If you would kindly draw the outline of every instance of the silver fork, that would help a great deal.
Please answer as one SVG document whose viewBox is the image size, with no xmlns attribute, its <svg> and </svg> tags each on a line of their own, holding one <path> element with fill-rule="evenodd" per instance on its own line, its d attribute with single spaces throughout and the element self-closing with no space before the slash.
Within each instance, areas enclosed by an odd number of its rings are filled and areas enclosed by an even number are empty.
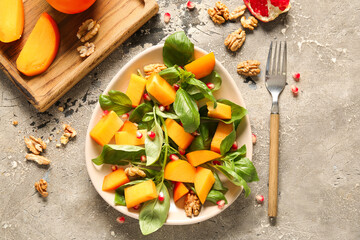
<svg viewBox="0 0 360 240">
<path fill-rule="evenodd" d="M 279 96 L 283 90 L 286 84 L 287 52 L 287 47 L 286 42 L 281 43 L 275 42 L 274 53 L 273 52 L 273 47 L 274 43 L 271 42 L 268 56 L 266 69 L 265 80 L 265 84 L 267 89 L 270 93 L 272 97 L 272 103 L 270 121 L 270 143 L 269 166 L 269 186 L 268 215 L 272 221 L 274 220 L 277 215 L 277 208 L 278 186 L 278 157 L 279 149 L 278 151 L 279 139 L 279 107 L 278 102 Z"/>
</svg>

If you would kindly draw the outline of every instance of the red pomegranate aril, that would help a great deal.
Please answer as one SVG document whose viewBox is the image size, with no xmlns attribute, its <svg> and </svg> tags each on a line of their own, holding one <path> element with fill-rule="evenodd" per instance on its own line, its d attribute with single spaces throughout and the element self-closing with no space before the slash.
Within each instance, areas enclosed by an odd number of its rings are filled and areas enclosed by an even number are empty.
<svg viewBox="0 0 360 240">
<path fill-rule="evenodd" d="M 159 201 L 162 202 L 164 201 L 164 196 L 163 192 L 160 192 L 158 198 Z"/>
<path fill-rule="evenodd" d="M 168 106 L 165 106 L 165 111 L 170 111 L 170 105 L 166 105 Z"/>
<path fill-rule="evenodd" d="M 163 105 L 159 105 L 159 109 L 162 113 L 163 112 L 165 111 L 165 107 Z"/>
<path fill-rule="evenodd" d="M 124 118 L 124 120 L 129 118 L 129 113 L 125 113 L 127 114 L 123 114 L 121 117 L 123 120 Z"/>
<path fill-rule="evenodd" d="M 176 91 L 181 87 L 177 84 L 173 84 L 173 87 L 175 90 Z"/>
<path fill-rule="evenodd" d="M 121 224 L 125 222 L 125 217 L 121 216 L 123 217 L 118 217 L 116 220 L 117 222 Z"/>
<path fill-rule="evenodd" d="M 151 99 L 148 93 L 144 93 L 143 97 L 145 101 L 151 101 Z"/>
<path fill-rule="evenodd" d="M 179 125 L 183 127 L 183 125 L 181 121 L 180 120 Z"/>
<path fill-rule="evenodd" d="M 213 163 L 213 165 L 221 165 L 221 162 L 217 160 L 215 160 L 211 163 Z"/>
<path fill-rule="evenodd" d="M 140 158 L 141 162 L 146 162 L 146 156 L 144 155 L 143 154 Z"/>
<path fill-rule="evenodd" d="M 264 196 L 262 195 L 256 195 L 256 198 L 255 196 L 257 203 L 262 204 L 264 201 Z"/>
<path fill-rule="evenodd" d="M 118 168 L 116 165 L 115 165 L 114 164 L 111 168 L 113 172 L 119 169 Z"/>
<path fill-rule="evenodd" d="M 236 141 L 232 144 L 232 148 L 231 146 L 232 150 L 237 150 L 238 149 L 238 145 Z"/>
<path fill-rule="evenodd" d="M 165 23 L 169 23 L 171 18 L 170 12 L 169 14 L 168 12 L 164 14 L 164 21 Z"/>
<path fill-rule="evenodd" d="M 291 88 L 291 90 L 294 96 L 297 96 L 298 94 L 298 87 L 297 87 L 294 85 L 292 85 Z"/>
<path fill-rule="evenodd" d="M 218 203 L 217 204 L 219 209 L 223 209 L 225 204 L 225 200 L 220 200 L 216 202 Z"/>
<path fill-rule="evenodd" d="M 187 7 L 189 10 L 193 10 L 195 8 L 195 4 L 193 2 L 189 1 L 187 3 Z"/>
<path fill-rule="evenodd" d="M 133 207 L 134 210 L 138 210 L 139 209 L 141 205 L 139 204 Z"/>
<path fill-rule="evenodd" d="M 253 146 L 255 143 L 256 145 L 257 137 L 253 132 L 252 135 L 252 140 Z"/>
<path fill-rule="evenodd" d="M 143 137 L 143 134 L 139 131 L 136 132 L 136 136 L 139 140 L 140 139 Z"/>
<path fill-rule="evenodd" d="M 108 110 L 104 110 L 103 113 L 104 117 L 105 116 L 109 114 L 109 111 Z"/>
<path fill-rule="evenodd" d="M 179 147 L 178 150 L 181 155 L 185 155 L 186 151 L 183 149 Z"/>
<path fill-rule="evenodd" d="M 300 79 L 300 73 L 295 73 L 293 74 L 293 78 L 295 81 L 299 81 Z"/>
<path fill-rule="evenodd" d="M 171 154 L 169 157 L 171 161 L 174 161 L 179 160 L 179 157 L 175 154 Z"/>
<path fill-rule="evenodd" d="M 154 139 L 156 135 L 155 132 L 151 131 L 150 131 L 147 133 L 150 138 L 153 139 Z"/>
<path fill-rule="evenodd" d="M 212 83 L 208 83 L 206 84 L 207 86 L 210 90 L 214 89 L 215 85 Z"/>
</svg>

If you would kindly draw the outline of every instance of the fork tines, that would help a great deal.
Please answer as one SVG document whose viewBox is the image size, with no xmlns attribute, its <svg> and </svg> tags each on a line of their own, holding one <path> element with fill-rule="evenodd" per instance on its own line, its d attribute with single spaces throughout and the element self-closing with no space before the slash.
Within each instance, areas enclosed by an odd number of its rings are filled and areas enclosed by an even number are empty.
<svg viewBox="0 0 360 240">
<path fill-rule="evenodd" d="M 266 69 L 266 75 L 278 75 L 283 74 L 281 75 L 286 75 L 287 67 L 287 46 L 286 41 L 282 42 L 275 41 L 275 42 L 272 41 L 270 45 L 269 53 L 268 55 Z M 273 53 L 273 49 L 274 47 L 274 52 Z"/>
</svg>

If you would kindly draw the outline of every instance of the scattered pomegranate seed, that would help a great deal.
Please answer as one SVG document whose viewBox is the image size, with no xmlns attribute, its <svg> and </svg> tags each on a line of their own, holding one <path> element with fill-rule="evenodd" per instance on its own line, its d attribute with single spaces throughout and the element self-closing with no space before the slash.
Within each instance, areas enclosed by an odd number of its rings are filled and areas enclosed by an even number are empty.
<svg viewBox="0 0 360 240">
<path fill-rule="evenodd" d="M 116 221 L 121 224 L 125 222 L 125 217 L 121 216 L 123 217 L 120 217 L 116 218 Z"/>
<path fill-rule="evenodd" d="M 292 85 L 291 88 L 291 90 L 294 96 L 297 96 L 298 94 L 298 87 L 297 87 L 294 85 Z"/>
<path fill-rule="evenodd" d="M 158 198 L 159 201 L 162 202 L 164 201 L 164 196 L 163 192 L 160 192 Z"/>
<path fill-rule="evenodd" d="M 104 110 L 103 112 L 103 116 L 105 116 L 109 114 L 109 111 L 108 110 Z"/>
<path fill-rule="evenodd" d="M 119 169 L 118 168 L 116 165 L 115 165 L 114 164 L 111 168 L 113 172 Z"/>
<path fill-rule="evenodd" d="M 214 89 L 215 85 L 212 83 L 208 83 L 206 84 L 207 86 L 210 90 Z"/>
<path fill-rule="evenodd" d="M 146 156 L 144 155 L 142 155 L 140 159 L 142 163 L 143 162 L 146 162 Z"/>
<path fill-rule="evenodd" d="M 299 81 L 300 79 L 300 73 L 295 73 L 293 74 L 293 78 L 295 81 Z"/>
<path fill-rule="evenodd" d="M 223 209 L 225 204 L 225 200 L 220 200 L 216 202 L 218 203 L 217 204 L 219 209 Z"/>
<path fill-rule="evenodd" d="M 257 138 L 257 137 L 253 132 L 252 135 L 252 143 L 255 144 L 256 144 Z"/>
<path fill-rule="evenodd" d="M 136 136 L 139 140 L 140 139 L 143 137 L 143 134 L 139 131 L 136 132 Z"/>
<path fill-rule="evenodd" d="M 185 150 L 179 147 L 178 150 L 181 155 L 184 155 L 186 153 Z"/>
<path fill-rule="evenodd" d="M 171 161 L 174 161 L 179 160 L 179 157 L 175 154 L 171 154 L 169 157 Z"/>
<path fill-rule="evenodd" d="M 187 3 L 187 7 L 189 11 L 190 9 L 190 11 L 194 9 L 195 8 L 195 4 L 193 2 L 189 1 Z"/>
<path fill-rule="evenodd" d="M 166 105 L 168 106 L 165 106 L 165 111 L 170 111 L 170 105 Z"/>
<path fill-rule="evenodd" d="M 232 146 L 232 148 L 231 146 L 232 150 L 237 150 L 238 149 L 238 145 L 236 141 L 235 141 Z"/>
<path fill-rule="evenodd" d="M 197 131 L 196 131 L 191 134 L 194 136 L 199 136 L 201 134 Z"/>
<path fill-rule="evenodd" d="M 148 93 L 144 93 L 143 98 L 145 99 L 143 100 L 150 101 L 151 101 L 151 99 Z"/>
<path fill-rule="evenodd" d="M 165 111 L 165 107 L 163 105 L 159 105 L 159 109 L 162 113 L 163 112 Z"/>
<path fill-rule="evenodd" d="M 175 90 L 176 91 L 181 87 L 177 84 L 173 84 L 173 87 Z"/>
<path fill-rule="evenodd" d="M 213 163 L 213 165 L 221 165 L 221 162 L 217 160 L 215 160 L 211 163 Z"/>
<path fill-rule="evenodd" d="M 165 13 L 164 16 L 164 21 L 165 23 L 169 23 L 171 18 L 171 17 L 170 13 Z"/>
<path fill-rule="evenodd" d="M 150 138 L 153 139 L 154 139 L 156 135 L 153 131 L 150 131 L 147 133 Z"/>
<path fill-rule="evenodd" d="M 256 198 L 255 196 L 257 203 L 262 204 L 264 201 L 264 196 L 262 195 L 256 195 Z"/>
<path fill-rule="evenodd" d="M 139 209 L 141 205 L 139 204 L 133 207 L 134 210 L 138 210 Z"/>
<path fill-rule="evenodd" d="M 129 113 L 125 113 L 127 114 L 124 114 L 120 117 L 123 119 L 128 119 L 129 117 Z"/>
</svg>

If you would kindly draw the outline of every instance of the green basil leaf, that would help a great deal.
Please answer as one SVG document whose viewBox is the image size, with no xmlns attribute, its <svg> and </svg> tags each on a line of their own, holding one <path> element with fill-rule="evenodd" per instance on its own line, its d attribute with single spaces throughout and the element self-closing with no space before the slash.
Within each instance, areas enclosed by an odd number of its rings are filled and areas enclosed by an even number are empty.
<svg viewBox="0 0 360 240">
<path fill-rule="evenodd" d="M 175 65 L 184 66 L 188 63 L 194 60 L 194 45 L 188 38 L 182 30 L 181 32 L 177 32 L 169 36 L 165 41 L 163 49 L 163 60 L 165 64 L 167 67 L 171 67 Z"/>
<path fill-rule="evenodd" d="M 247 182 L 259 181 L 259 180 L 256 169 L 252 162 L 247 158 L 237 158 L 239 159 L 234 162 L 235 166 L 234 171 L 240 176 Z"/>
<path fill-rule="evenodd" d="M 200 123 L 200 115 L 198 111 L 198 107 L 196 103 L 191 97 L 184 89 L 180 88 L 176 93 L 176 96 L 174 104 L 174 108 L 175 112 L 179 117 L 181 121 L 186 132 L 192 133 L 193 132 L 199 127 Z"/>
<path fill-rule="evenodd" d="M 214 89 L 213 87 L 212 91 L 215 91 L 221 88 L 222 83 L 222 79 L 219 74 L 215 71 L 212 71 L 211 74 L 205 77 L 200 79 L 200 80 L 206 84 L 209 83 L 213 83 L 214 85 Z"/>
<path fill-rule="evenodd" d="M 148 179 L 139 179 L 141 180 L 137 180 L 129 182 L 123 185 L 116 189 L 115 194 L 114 204 L 119 205 L 126 206 L 126 203 L 124 193 L 124 189 L 130 186 L 132 186 L 145 181 L 150 180 Z"/>
<path fill-rule="evenodd" d="M 128 112 L 132 109 L 132 104 L 130 98 L 125 94 L 119 91 L 113 90 L 111 90 L 107 93 L 110 95 L 100 95 L 99 100 L 100 105 L 103 110 L 113 111 L 117 113 L 117 115 L 121 115 Z"/>
<path fill-rule="evenodd" d="M 230 149 L 236 139 L 236 132 L 234 124 L 233 125 L 233 130 L 229 135 L 224 138 L 220 145 L 220 151 L 221 155 L 225 155 Z"/>
<path fill-rule="evenodd" d="M 152 107 L 151 104 L 147 103 L 142 103 L 133 110 L 129 117 L 129 121 L 137 123 L 141 121 L 146 113 L 148 113 L 152 111 Z"/>
<path fill-rule="evenodd" d="M 154 120 L 154 116 L 153 112 L 149 112 L 145 114 L 142 119 L 143 122 L 148 122 Z"/>
<path fill-rule="evenodd" d="M 145 202 L 141 209 L 139 216 L 139 222 L 141 231 L 143 235 L 147 235 L 152 233 L 156 231 L 162 227 L 165 222 L 167 218 L 170 206 L 170 196 L 165 184 L 162 183 L 157 186 L 158 193 L 161 192 L 164 194 L 164 201 L 160 202 L 158 198 Z"/>
<path fill-rule="evenodd" d="M 189 152 L 200 150 L 205 150 L 210 149 L 211 142 L 216 130 L 217 124 L 216 122 L 202 122 L 204 123 L 200 123 L 200 125 L 198 129 L 200 135 L 195 137 L 190 146 L 189 147 Z"/>
<path fill-rule="evenodd" d="M 212 188 L 208 194 L 206 200 L 211 202 L 215 204 L 217 204 L 218 201 L 223 200 L 225 201 L 225 205 L 226 204 L 228 203 L 226 198 L 224 194 L 220 191 L 214 190 Z"/>
<path fill-rule="evenodd" d="M 165 79 L 168 83 L 172 85 L 177 82 L 178 82 L 180 78 L 180 74 L 178 70 L 177 71 L 177 66 L 173 66 L 168 68 L 164 70 L 162 70 L 159 74 L 160 76 Z"/>
<path fill-rule="evenodd" d="M 115 104 L 122 105 L 132 105 L 132 103 L 130 99 L 125 93 L 115 90 L 110 90 L 108 93 L 108 94 L 110 97 L 111 101 L 115 103 Z"/>
<path fill-rule="evenodd" d="M 194 78 L 188 78 L 187 80 L 186 78 L 186 83 L 192 86 L 195 86 L 200 92 L 204 97 L 214 102 L 214 106 L 216 109 L 217 104 L 216 100 L 212 93 L 212 91 L 208 88 L 206 84 L 201 81 Z"/>
<path fill-rule="evenodd" d="M 212 172 L 214 173 L 215 181 L 214 186 L 213 184 L 212 189 L 219 191 L 225 192 L 225 194 L 228 190 L 223 184 L 220 179 L 217 173 L 216 172 Z"/>
<path fill-rule="evenodd" d="M 126 165 L 131 161 L 136 159 L 140 159 L 141 155 L 145 155 L 145 149 L 141 147 L 137 146 L 123 145 L 117 145 L 107 144 L 109 145 L 104 145 L 103 149 L 100 155 L 96 158 L 92 159 L 93 163 L 97 165 L 105 164 L 122 165 Z"/>
<path fill-rule="evenodd" d="M 156 138 L 152 139 L 147 135 L 146 136 L 145 142 L 146 158 L 147 159 L 146 164 L 148 166 L 153 164 L 158 160 L 161 153 L 163 142 L 164 137 L 163 136 L 163 132 L 159 124 L 158 124 L 156 120 L 155 119 L 154 126 L 151 130 L 155 133 L 155 137 Z"/>
<path fill-rule="evenodd" d="M 231 106 L 231 119 L 227 120 L 222 120 L 224 123 L 229 124 L 241 120 L 244 116 L 248 113 L 246 109 L 228 100 L 222 99 L 221 99 L 217 101 L 220 103 L 222 103 Z M 235 126 L 236 129 L 238 124 L 238 122 Z"/>
<path fill-rule="evenodd" d="M 137 123 L 138 125 L 138 130 L 145 130 L 149 129 L 152 125 L 152 122 L 141 122 Z"/>
<path fill-rule="evenodd" d="M 215 168 L 221 172 L 234 184 L 238 186 L 242 186 L 244 189 L 245 193 L 245 197 L 248 197 L 251 191 L 247 184 L 245 180 L 234 171 L 231 169 L 225 166 L 221 165 L 216 165 Z"/>
<path fill-rule="evenodd" d="M 161 117 L 166 118 L 175 119 L 179 119 L 179 118 L 176 114 L 169 112 L 167 112 L 163 111 L 165 112 L 160 111 L 159 107 L 157 106 L 156 105 L 155 110 L 156 114 Z"/>
</svg>

